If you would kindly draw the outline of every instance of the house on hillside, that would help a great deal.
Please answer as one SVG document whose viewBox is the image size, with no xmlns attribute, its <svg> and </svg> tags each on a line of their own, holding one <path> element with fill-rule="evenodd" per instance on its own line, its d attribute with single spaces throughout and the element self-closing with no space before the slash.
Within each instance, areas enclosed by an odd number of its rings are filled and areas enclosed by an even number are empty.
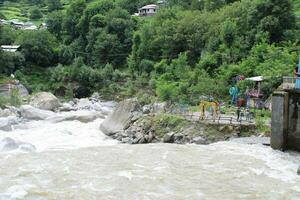
<svg viewBox="0 0 300 200">
<path fill-rule="evenodd" d="M 24 23 L 14 19 L 9 21 L 11 25 L 12 26 L 16 28 L 17 29 L 21 29 L 24 25 Z"/>
<path fill-rule="evenodd" d="M 14 52 L 18 51 L 18 50 L 20 47 L 20 45 L 1 45 L 1 50 L 8 52 Z"/>
<path fill-rule="evenodd" d="M 0 19 L 0 25 L 6 25 L 10 23 L 4 19 Z"/>
<path fill-rule="evenodd" d="M 21 22 L 17 20 L 10 20 L 9 23 L 10 21 L 10 25 L 16 29 L 29 30 L 36 30 L 39 28 L 36 26 L 31 22 Z"/>
<path fill-rule="evenodd" d="M 31 22 L 28 22 L 24 23 L 24 24 L 21 28 L 21 29 L 26 30 L 37 30 L 38 29 L 37 26 L 36 26 Z"/>
<path fill-rule="evenodd" d="M 155 4 L 149 4 L 151 5 L 147 5 L 143 7 L 138 10 L 138 16 L 151 16 L 155 15 L 159 8 L 159 6 Z"/>
</svg>

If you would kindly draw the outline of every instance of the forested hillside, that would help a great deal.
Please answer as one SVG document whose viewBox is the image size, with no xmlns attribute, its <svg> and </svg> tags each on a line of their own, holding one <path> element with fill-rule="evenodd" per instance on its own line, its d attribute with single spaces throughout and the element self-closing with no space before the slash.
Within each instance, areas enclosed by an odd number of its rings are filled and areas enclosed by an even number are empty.
<svg viewBox="0 0 300 200">
<path fill-rule="evenodd" d="M 132 16 L 139 7 L 157 1 L 145 0 L 95 0 L 91 1 L 79 0 L 66 1 L 52 0 L 15 0 L 13 4 L 25 4 L 42 12 L 42 20 L 46 21 L 48 30 L 30 31 L 14 30 L 9 25 L 0 26 L 0 45 L 17 44 L 22 46 L 20 52 L 14 53 L 0 51 L 0 72 L 3 78 L 13 73 L 32 91 L 49 90 L 60 96 L 86 96 L 97 90 L 105 97 L 115 99 L 133 96 L 137 96 L 144 101 L 150 101 L 156 98 L 163 100 L 171 100 L 177 102 L 194 104 L 198 102 L 200 96 L 213 96 L 217 98 L 226 98 L 233 77 L 240 75 L 247 77 L 261 75 L 268 78 L 262 88 L 267 97 L 274 89 L 280 85 L 282 76 L 287 75 L 291 76 L 298 59 L 300 33 L 299 29 L 300 1 L 284 0 L 169 0 L 161 7 L 156 15 L 151 17 L 142 17 Z M 4 1 L 2 5 L 0 18 L 10 14 L 1 12 L 8 3 Z M 243 90 L 246 86 L 241 84 L 239 89 Z M 23 18 L 30 19 L 28 12 Z"/>
</svg>

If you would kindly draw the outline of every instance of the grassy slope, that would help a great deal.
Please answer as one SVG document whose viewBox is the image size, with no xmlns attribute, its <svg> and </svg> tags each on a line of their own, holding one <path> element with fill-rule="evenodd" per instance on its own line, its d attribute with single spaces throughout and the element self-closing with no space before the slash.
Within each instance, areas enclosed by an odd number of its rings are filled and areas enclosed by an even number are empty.
<svg viewBox="0 0 300 200">
<path fill-rule="evenodd" d="M 31 20 L 29 19 L 30 11 L 31 10 L 33 6 L 28 4 L 22 3 L 18 3 L 6 1 L 2 4 L 0 4 L 0 10 L 1 14 L 3 14 L 7 20 L 17 19 L 24 22 L 30 21 L 34 23 L 34 24 L 38 26 L 39 25 L 44 21 L 45 17 L 47 14 L 46 9 L 42 8 L 41 11 L 43 12 L 44 18 L 37 20 Z"/>
<path fill-rule="evenodd" d="M 295 12 L 298 17 L 300 17 L 300 0 L 293 0 L 294 4 L 294 6 Z"/>
<path fill-rule="evenodd" d="M 0 13 L 4 15 L 7 20 L 17 19 L 21 21 L 25 22 L 29 21 L 34 23 L 37 26 L 44 22 L 47 16 L 48 12 L 46 6 L 45 8 L 41 8 L 41 10 L 43 14 L 43 18 L 42 18 L 38 20 L 32 20 L 29 18 L 30 12 L 34 5 L 30 5 L 25 3 L 19 3 L 7 1 L 6 1 L 2 4 L 0 4 Z M 73 0 L 61 0 L 62 5 L 64 10 L 68 8 L 70 3 Z M 90 0 L 87 2 L 91 3 L 98 0 Z"/>
</svg>

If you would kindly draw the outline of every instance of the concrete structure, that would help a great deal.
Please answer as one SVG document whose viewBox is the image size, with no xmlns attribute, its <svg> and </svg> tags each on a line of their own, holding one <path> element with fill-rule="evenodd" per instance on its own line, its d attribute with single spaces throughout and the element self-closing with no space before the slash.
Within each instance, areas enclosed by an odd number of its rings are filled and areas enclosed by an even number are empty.
<svg viewBox="0 0 300 200">
<path fill-rule="evenodd" d="M 141 16 L 153 16 L 158 11 L 159 7 L 158 5 L 154 4 L 149 4 L 151 5 L 147 5 L 139 9 L 138 15 Z"/>
<path fill-rule="evenodd" d="M 296 150 L 300 151 L 300 108 L 299 110 L 300 102 L 300 90 L 288 90 L 284 91 L 278 91 L 274 92 L 272 99 L 272 119 L 271 126 L 272 124 L 271 146 L 273 149 L 277 149 L 284 150 L 289 149 Z"/>
</svg>

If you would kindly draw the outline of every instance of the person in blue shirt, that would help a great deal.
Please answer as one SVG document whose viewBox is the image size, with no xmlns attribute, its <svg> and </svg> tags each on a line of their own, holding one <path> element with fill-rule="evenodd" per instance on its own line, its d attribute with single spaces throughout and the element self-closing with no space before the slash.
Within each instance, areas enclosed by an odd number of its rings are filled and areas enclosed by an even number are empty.
<svg viewBox="0 0 300 200">
<path fill-rule="evenodd" d="M 229 91 L 229 93 L 231 97 L 231 105 L 236 105 L 238 94 L 238 88 L 236 86 L 232 86 Z"/>
<path fill-rule="evenodd" d="M 296 89 L 300 89 L 300 61 L 299 59 L 299 63 L 294 70 L 295 79 L 296 77 L 297 79 L 296 80 L 295 87 Z"/>
</svg>

